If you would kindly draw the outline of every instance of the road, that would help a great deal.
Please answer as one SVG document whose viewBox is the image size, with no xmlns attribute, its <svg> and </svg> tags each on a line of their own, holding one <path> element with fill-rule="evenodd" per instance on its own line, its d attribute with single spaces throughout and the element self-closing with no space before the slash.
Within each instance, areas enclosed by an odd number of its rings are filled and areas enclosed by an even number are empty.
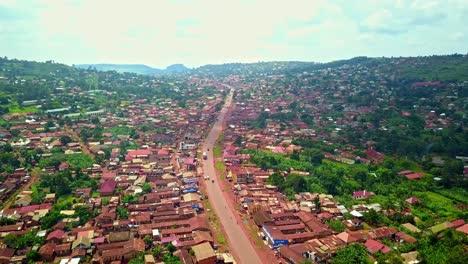
<svg viewBox="0 0 468 264">
<path fill-rule="evenodd" d="M 246 234 L 241 228 L 239 220 L 235 217 L 235 213 L 231 208 L 226 200 L 221 186 L 219 183 L 220 179 L 216 177 L 216 173 L 213 154 L 213 149 L 216 141 L 222 132 L 224 119 L 227 111 L 232 102 L 234 88 L 227 86 L 227 87 L 231 88 L 231 92 L 227 97 L 224 106 L 219 115 L 217 120 L 207 137 L 204 144 L 203 149 L 207 154 L 207 159 L 202 161 L 205 175 L 208 175 L 212 178 L 206 182 L 207 187 L 206 188 L 211 205 L 228 237 L 229 247 L 232 251 L 231 253 L 240 264 L 251 264 L 262 263 L 262 262 Z M 214 183 L 210 180 L 214 179 Z"/>
</svg>

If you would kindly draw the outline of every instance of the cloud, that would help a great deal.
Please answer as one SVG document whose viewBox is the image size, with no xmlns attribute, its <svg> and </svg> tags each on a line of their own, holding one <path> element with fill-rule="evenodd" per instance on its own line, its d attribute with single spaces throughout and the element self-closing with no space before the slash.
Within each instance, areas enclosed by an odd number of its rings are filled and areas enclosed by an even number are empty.
<svg viewBox="0 0 468 264">
<path fill-rule="evenodd" d="M 461 0 L 432 1 L 384 0 L 366 0 L 354 2 L 341 0 L 334 2 L 322 0 L 298 0 L 293 2 L 264 0 L 251 1 L 187 0 L 170 1 L 166 0 L 115 1 L 107 0 L 45 0 L 27 1 L 2 0 L 0 4 L 0 50 L 7 55 L 26 59 L 45 60 L 51 59 L 67 63 L 144 63 L 162 68 L 173 63 L 183 63 L 194 66 L 210 63 L 239 62 L 249 62 L 261 60 L 316 60 L 323 61 L 359 55 L 400 55 L 404 53 L 418 55 L 417 43 L 431 43 L 424 52 L 446 50 L 446 53 L 466 51 L 462 44 L 449 44 L 445 38 L 434 41 L 434 36 L 452 35 L 458 32 L 466 36 L 468 32 L 464 25 L 468 23 L 466 14 L 468 9 L 467 1 Z"/>
</svg>

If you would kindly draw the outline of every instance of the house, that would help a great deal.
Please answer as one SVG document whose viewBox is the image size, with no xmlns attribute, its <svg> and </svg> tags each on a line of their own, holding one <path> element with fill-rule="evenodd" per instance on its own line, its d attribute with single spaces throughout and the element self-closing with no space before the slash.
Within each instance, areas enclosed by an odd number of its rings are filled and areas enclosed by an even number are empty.
<svg viewBox="0 0 468 264">
<path fill-rule="evenodd" d="M 80 258 L 75 257 L 73 258 L 63 258 L 61 259 L 59 264 L 79 264 L 81 260 Z"/>
<path fill-rule="evenodd" d="M 366 199 L 376 194 L 372 193 L 374 192 L 370 192 L 365 190 L 363 190 L 359 191 L 353 192 L 353 195 L 352 195 L 354 199 L 358 200 L 362 199 Z"/>
<path fill-rule="evenodd" d="M 421 231 L 421 230 L 412 224 L 410 223 L 406 223 L 402 224 L 402 226 L 411 232 L 416 233 L 420 233 Z"/>
<path fill-rule="evenodd" d="M 113 261 L 117 261 L 128 260 L 135 258 L 139 252 L 145 250 L 145 242 L 141 239 L 134 239 L 124 242 L 114 243 L 108 244 L 104 247 L 106 248 L 101 251 L 101 257 L 104 263 L 108 263 Z"/>
<path fill-rule="evenodd" d="M 53 261 L 54 257 L 54 253 L 56 246 L 56 244 L 52 243 L 46 243 L 40 248 L 38 252 L 41 256 L 42 260 L 50 262 Z"/>
<path fill-rule="evenodd" d="M 32 197 L 29 195 L 18 195 L 16 200 L 15 203 L 16 206 L 21 207 L 29 206 L 30 205 L 32 201 Z"/>
<path fill-rule="evenodd" d="M 420 179 L 423 177 L 423 173 L 413 173 L 405 175 L 406 178 L 409 179 L 419 180 Z"/>
<path fill-rule="evenodd" d="M 0 249 L 0 263 L 10 263 L 11 258 L 14 256 L 16 250 L 11 248 L 2 248 L 4 249 Z"/>
<path fill-rule="evenodd" d="M 156 263 L 155 259 L 153 255 L 148 255 L 148 254 L 144 256 L 144 263 L 147 264 L 156 264 Z"/>
<path fill-rule="evenodd" d="M 79 249 L 87 249 L 91 247 L 91 239 L 87 237 L 78 237 L 74 242 L 73 240 L 72 246 L 72 250 Z"/>
<path fill-rule="evenodd" d="M 354 236 L 351 234 L 347 232 L 343 232 L 337 235 L 336 236 L 344 242 L 348 244 L 355 242 L 356 242 L 360 239 L 359 238 Z"/>
<path fill-rule="evenodd" d="M 46 239 L 47 242 L 50 243 L 61 244 L 63 238 L 65 234 L 66 233 L 62 230 L 59 229 L 55 230 L 50 233 L 49 234 Z"/>
<path fill-rule="evenodd" d="M 446 229 L 451 227 L 451 223 L 449 222 L 443 222 L 445 223 L 438 224 L 433 226 L 429 228 L 431 232 L 435 234 L 440 232 Z"/>
<path fill-rule="evenodd" d="M 48 195 L 47 193 L 44 199 L 44 202 L 47 203 L 55 203 L 56 199 L 56 197 L 55 193 L 49 193 Z"/>
<path fill-rule="evenodd" d="M 366 157 L 373 163 L 377 164 L 381 164 L 383 161 L 385 157 L 385 155 L 381 153 L 376 151 L 375 149 L 371 148 L 369 148 L 366 152 Z"/>
<path fill-rule="evenodd" d="M 399 232 L 395 234 L 394 240 L 401 243 L 404 242 L 413 244 L 417 242 L 417 240 L 413 237 L 403 232 Z"/>
<path fill-rule="evenodd" d="M 69 169 L 69 167 L 70 167 L 68 163 L 63 162 L 63 163 L 60 164 L 58 168 L 59 168 L 59 171 L 63 171 L 67 169 Z"/>
<path fill-rule="evenodd" d="M 217 258 L 216 254 L 213 249 L 210 243 L 206 242 L 201 244 L 193 246 L 192 249 L 194 253 L 195 257 L 196 260 L 198 264 L 213 264 L 216 262 Z"/>
<path fill-rule="evenodd" d="M 420 199 L 419 199 L 415 197 L 411 197 L 405 200 L 406 203 L 407 201 L 407 203 L 412 205 L 415 204 L 421 203 Z"/>
<path fill-rule="evenodd" d="M 109 180 L 105 182 L 100 186 L 99 192 L 101 196 L 112 196 L 114 193 L 117 183 L 117 182 L 113 180 Z"/>
<path fill-rule="evenodd" d="M 416 251 L 411 251 L 413 252 L 403 253 L 402 252 L 401 256 L 403 259 L 403 263 L 406 264 L 416 264 L 421 262 L 418 259 L 418 252 Z"/>
<path fill-rule="evenodd" d="M 279 247 L 279 251 L 282 258 L 286 260 L 288 263 L 293 264 L 297 264 L 302 263 L 307 259 L 299 253 L 292 249 L 288 246 L 287 245 L 283 245 Z"/>
<path fill-rule="evenodd" d="M 465 224 L 461 226 L 456 229 L 456 231 L 458 231 L 464 233 L 468 235 L 468 224 Z"/>
<path fill-rule="evenodd" d="M 92 189 L 93 188 L 77 188 L 73 193 L 74 196 L 76 197 L 80 197 L 84 199 L 87 199 L 91 197 Z"/>
<path fill-rule="evenodd" d="M 57 257 L 58 256 L 68 256 L 72 253 L 71 248 L 71 243 L 65 243 L 67 244 L 63 244 L 57 245 L 54 251 Z"/>
<path fill-rule="evenodd" d="M 383 253 L 384 254 L 390 251 L 392 249 L 387 246 L 376 240 L 370 239 L 366 241 L 365 246 L 367 249 L 369 253 L 373 254 L 379 252 Z"/>
</svg>

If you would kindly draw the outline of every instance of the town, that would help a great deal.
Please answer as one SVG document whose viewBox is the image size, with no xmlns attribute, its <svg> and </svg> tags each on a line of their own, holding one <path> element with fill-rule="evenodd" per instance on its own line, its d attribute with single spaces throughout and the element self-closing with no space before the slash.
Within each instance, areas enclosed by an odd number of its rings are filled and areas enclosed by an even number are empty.
<svg viewBox="0 0 468 264">
<path fill-rule="evenodd" d="M 427 80 L 413 67 L 431 67 L 437 62 L 452 67 L 468 63 L 466 55 L 436 57 L 355 59 L 335 65 L 291 65 L 280 63 L 209 65 L 185 74 L 169 76 L 153 76 L 79 69 L 51 62 L 41 63 L 0 59 L 0 170 L 0 263 L 223 263 L 256 263 L 253 257 L 264 263 L 464 263 L 467 259 L 467 215 L 468 140 L 466 130 L 466 113 L 467 79 L 439 75 L 439 80 Z M 243 247 L 248 247 L 252 254 L 247 254 Z"/>
</svg>

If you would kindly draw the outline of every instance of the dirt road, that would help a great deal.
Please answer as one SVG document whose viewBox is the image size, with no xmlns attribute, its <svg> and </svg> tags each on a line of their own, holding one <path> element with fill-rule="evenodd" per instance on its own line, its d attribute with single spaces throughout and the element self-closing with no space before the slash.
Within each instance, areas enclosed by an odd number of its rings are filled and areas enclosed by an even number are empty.
<svg viewBox="0 0 468 264">
<path fill-rule="evenodd" d="M 242 264 L 251 264 L 262 263 L 262 261 L 253 247 L 250 240 L 240 226 L 241 224 L 226 200 L 224 196 L 222 186 L 218 183 L 222 180 L 216 177 L 216 173 L 213 154 L 212 150 L 213 150 L 216 141 L 222 132 L 224 119 L 227 111 L 232 102 L 232 98 L 234 89 L 231 87 L 231 92 L 227 97 L 225 104 L 218 117 L 204 144 L 203 149 L 207 154 L 207 159 L 203 160 L 204 174 L 208 175 L 212 178 L 206 183 L 207 187 L 206 189 L 209 197 L 210 202 L 214 210 L 228 237 L 229 247 L 234 252 L 231 252 L 238 262 Z"/>
</svg>

